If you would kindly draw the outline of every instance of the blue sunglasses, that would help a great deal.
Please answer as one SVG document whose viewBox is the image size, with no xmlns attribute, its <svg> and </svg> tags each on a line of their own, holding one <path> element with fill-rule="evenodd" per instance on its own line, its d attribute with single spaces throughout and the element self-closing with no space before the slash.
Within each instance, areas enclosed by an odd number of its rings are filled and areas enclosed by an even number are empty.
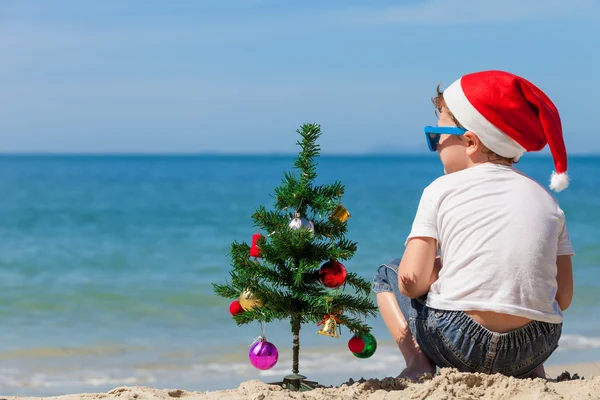
<svg viewBox="0 0 600 400">
<path fill-rule="evenodd" d="M 467 129 L 462 128 L 458 127 L 447 127 L 429 126 L 425 126 L 424 131 L 426 136 L 429 149 L 433 152 L 437 151 L 437 149 L 441 134 L 462 135 L 467 132 Z"/>
</svg>

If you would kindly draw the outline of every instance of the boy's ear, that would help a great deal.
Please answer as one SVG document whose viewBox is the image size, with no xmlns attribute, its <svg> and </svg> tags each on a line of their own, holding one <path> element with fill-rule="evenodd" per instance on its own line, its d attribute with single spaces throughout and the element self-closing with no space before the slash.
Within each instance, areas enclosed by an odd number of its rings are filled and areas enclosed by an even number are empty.
<svg viewBox="0 0 600 400">
<path fill-rule="evenodd" d="M 467 152 L 467 155 L 472 155 L 479 151 L 482 148 L 483 144 L 475 133 L 470 131 L 467 131 L 463 136 L 464 139 Z"/>
</svg>

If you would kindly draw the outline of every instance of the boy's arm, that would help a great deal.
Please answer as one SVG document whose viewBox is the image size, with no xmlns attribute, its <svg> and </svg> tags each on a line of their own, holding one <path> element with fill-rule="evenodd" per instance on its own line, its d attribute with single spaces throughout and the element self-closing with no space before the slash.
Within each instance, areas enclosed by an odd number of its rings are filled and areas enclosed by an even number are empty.
<svg viewBox="0 0 600 400">
<path fill-rule="evenodd" d="M 557 292 L 555 298 L 561 310 L 565 310 L 570 306 L 573 296 L 573 286 L 572 263 L 570 255 L 561 255 L 557 257 Z"/>
<path fill-rule="evenodd" d="M 398 270 L 399 289 L 402 294 L 411 298 L 416 298 L 426 294 L 429 290 L 431 285 L 437 278 L 441 264 L 438 257 L 436 260 L 437 248 L 437 241 L 429 237 L 413 237 L 408 242 Z"/>
</svg>

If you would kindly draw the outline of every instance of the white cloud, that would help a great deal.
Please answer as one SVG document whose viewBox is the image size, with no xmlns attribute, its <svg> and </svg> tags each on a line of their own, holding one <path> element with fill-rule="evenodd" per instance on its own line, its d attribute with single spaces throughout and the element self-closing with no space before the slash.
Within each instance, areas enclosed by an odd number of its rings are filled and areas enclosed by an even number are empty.
<svg viewBox="0 0 600 400">
<path fill-rule="evenodd" d="M 364 24 L 379 24 L 410 23 L 436 25 L 464 23 L 509 22 L 533 20 L 600 20 L 600 2 L 593 0 L 502 0 L 431 0 L 415 4 L 382 8 L 351 8 L 336 16 L 347 23 Z"/>
</svg>

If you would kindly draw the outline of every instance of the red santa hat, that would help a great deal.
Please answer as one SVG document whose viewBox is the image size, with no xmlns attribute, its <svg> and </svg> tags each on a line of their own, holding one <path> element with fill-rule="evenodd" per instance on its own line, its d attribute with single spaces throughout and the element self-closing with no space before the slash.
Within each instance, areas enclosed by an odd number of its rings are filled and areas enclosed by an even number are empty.
<svg viewBox="0 0 600 400">
<path fill-rule="evenodd" d="M 486 147 L 500 156 L 514 158 L 516 162 L 524 152 L 540 151 L 548 144 L 554 160 L 555 170 L 551 177 L 550 188 L 558 192 L 566 188 L 570 182 L 567 173 L 567 156 L 559 113 L 556 107 L 544 92 L 530 82 L 516 75 L 501 71 L 484 71 L 466 75 L 457 80 L 442 93 L 447 107 L 464 128 L 475 133 Z"/>
</svg>

